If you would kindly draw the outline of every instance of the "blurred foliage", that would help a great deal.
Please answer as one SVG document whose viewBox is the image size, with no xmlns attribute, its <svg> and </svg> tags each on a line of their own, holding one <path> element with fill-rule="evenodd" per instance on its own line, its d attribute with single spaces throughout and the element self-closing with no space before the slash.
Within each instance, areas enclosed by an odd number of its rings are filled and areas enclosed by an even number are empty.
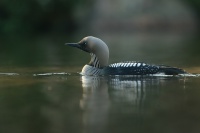
<svg viewBox="0 0 200 133">
<path fill-rule="evenodd" d="M 195 12 L 196 14 L 198 18 L 197 17 L 199 24 L 200 22 L 200 1 L 198 0 L 183 0 L 194 10 L 194 14 Z M 199 27 L 198 28 L 200 32 L 200 25 L 198 25 Z"/>
<path fill-rule="evenodd" d="M 73 34 L 79 28 L 76 16 L 74 12 L 80 7 L 90 6 L 90 0 L 75 0 L 77 1 L 71 0 L 0 0 L 0 66 L 23 65 L 29 66 L 45 64 L 46 66 L 50 61 L 50 64 L 58 64 L 61 62 L 65 62 L 69 59 L 65 50 L 63 45 L 67 38 L 69 40 Z M 61 56 L 64 52 L 66 53 L 61 57 Z"/>
<path fill-rule="evenodd" d="M 91 6 L 92 0 L 75 0 L 77 1 L 71 0 L 1 0 L 0 3 L 0 35 L 10 35 L 8 36 L 20 34 L 25 35 L 29 35 L 43 33 L 52 33 L 50 32 L 57 33 L 72 34 L 77 28 L 80 24 L 77 19 L 74 13 L 76 11 L 77 7 L 84 6 L 85 6 L 84 10 Z M 187 3 L 193 8 L 200 18 L 200 1 L 198 0 L 183 0 Z"/>
<path fill-rule="evenodd" d="M 24 34 L 30 34 L 50 32 L 56 32 L 68 34 L 74 31 L 77 27 L 73 12 L 76 8 L 76 6 L 81 5 L 87 4 L 87 1 L 79 0 L 73 1 L 75 0 L 1 0 L 0 3 L 0 35 L 9 35 Z"/>
<path fill-rule="evenodd" d="M 77 34 L 78 29 L 84 26 L 85 23 L 89 21 L 88 13 L 94 14 L 92 8 L 93 8 L 92 4 L 96 1 L 88 0 L 0 0 L 0 66 L 5 65 L 5 66 L 20 65 L 32 66 L 34 65 L 38 66 L 45 65 L 70 65 L 69 62 L 75 63 L 76 61 L 72 62 L 71 60 L 77 57 L 73 57 L 70 53 L 73 53 L 73 49 L 67 48 L 62 45 L 67 41 L 76 40 L 80 37 L 76 37 L 73 35 Z M 197 15 L 200 21 L 200 0 L 183 0 L 190 5 Z M 200 47 L 198 42 L 192 50 L 191 48 L 191 53 L 196 47 Z M 86 57 L 80 55 L 81 59 Z M 88 35 L 88 32 L 84 33 Z M 75 39 L 71 39 L 74 37 Z"/>
<path fill-rule="evenodd" d="M 183 0 L 190 5 L 195 11 L 200 17 L 200 1 L 198 0 Z"/>
</svg>

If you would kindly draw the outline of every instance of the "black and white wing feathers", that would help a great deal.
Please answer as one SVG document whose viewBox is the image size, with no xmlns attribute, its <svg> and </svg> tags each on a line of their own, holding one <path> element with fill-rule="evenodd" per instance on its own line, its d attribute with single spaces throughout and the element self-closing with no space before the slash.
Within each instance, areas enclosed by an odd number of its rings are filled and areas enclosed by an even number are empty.
<svg viewBox="0 0 200 133">
<path fill-rule="evenodd" d="M 153 65 L 141 62 L 133 62 L 127 61 L 129 62 L 122 62 L 110 64 L 109 66 L 104 68 L 104 73 L 108 75 L 147 75 L 154 74 L 163 73 L 167 75 L 173 75 L 182 74 L 186 72 L 181 69 L 167 66 L 159 65 Z"/>
</svg>

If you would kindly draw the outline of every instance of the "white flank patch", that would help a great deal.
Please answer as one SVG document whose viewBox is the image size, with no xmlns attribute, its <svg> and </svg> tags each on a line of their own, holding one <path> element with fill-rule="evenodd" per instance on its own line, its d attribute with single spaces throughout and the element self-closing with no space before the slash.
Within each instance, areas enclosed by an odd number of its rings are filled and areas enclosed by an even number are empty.
<svg viewBox="0 0 200 133">
<path fill-rule="evenodd" d="M 140 63 L 138 63 L 137 66 L 138 67 L 142 64 Z"/>
<path fill-rule="evenodd" d="M 133 63 L 131 63 L 131 68 L 133 65 Z"/>
</svg>

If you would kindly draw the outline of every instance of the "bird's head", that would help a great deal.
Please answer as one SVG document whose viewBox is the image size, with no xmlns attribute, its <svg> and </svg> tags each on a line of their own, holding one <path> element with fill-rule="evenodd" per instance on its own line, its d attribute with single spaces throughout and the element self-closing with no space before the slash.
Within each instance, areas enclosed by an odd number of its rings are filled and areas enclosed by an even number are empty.
<svg viewBox="0 0 200 133">
<path fill-rule="evenodd" d="M 96 67 L 104 67 L 108 65 L 109 55 L 109 51 L 108 47 L 105 42 L 104 43 L 101 39 L 91 36 L 90 36 L 83 38 L 80 42 L 76 43 L 66 43 L 66 45 L 78 48 L 86 52 L 90 53 L 91 57 L 91 62 L 90 60 L 89 65 Z"/>
</svg>

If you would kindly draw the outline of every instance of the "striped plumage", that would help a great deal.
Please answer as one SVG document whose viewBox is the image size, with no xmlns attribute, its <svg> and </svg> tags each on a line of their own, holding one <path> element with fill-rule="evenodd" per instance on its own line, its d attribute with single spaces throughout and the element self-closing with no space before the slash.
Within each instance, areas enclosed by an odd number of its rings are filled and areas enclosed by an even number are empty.
<svg viewBox="0 0 200 133">
<path fill-rule="evenodd" d="M 158 72 L 159 71 L 159 67 L 157 66 L 144 63 L 140 62 L 134 62 L 130 61 L 132 62 L 122 62 L 111 64 L 107 67 L 104 68 L 105 73 L 109 74 L 110 75 L 116 75 L 114 74 L 119 75 L 141 75 L 154 74 Z"/>
<path fill-rule="evenodd" d="M 90 53 L 91 57 L 91 60 L 88 64 L 97 68 L 101 68 L 100 67 L 99 61 L 96 55 L 92 53 Z"/>
<path fill-rule="evenodd" d="M 174 75 L 183 74 L 187 73 L 183 70 L 175 67 L 173 67 L 162 65 L 153 65 L 141 62 L 136 62 L 132 61 L 115 63 L 108 65 L 109 55 L 109 50 L 107 46 L 103 41 L 98 38 L 90 36 L 83 38 L 80 42 L 76 43 L 67 43 L 67 45 L 74 47 L 76 47 L 86 52 L 90 53 L 91 57 L 91 59 L 89 63 L 83 67 L 81 74 L 84 75 L 146 75 L 159 74 L 161 73 L 167 75 Z"/>
<path fill-rule="evenodd" d="M 82 70 L 81 74 L 84 75 L 102 75 L 103 73 L 103 69 L 94 67 L 90 65 L 85 65 L 82 69 Z"/>
</svg>

